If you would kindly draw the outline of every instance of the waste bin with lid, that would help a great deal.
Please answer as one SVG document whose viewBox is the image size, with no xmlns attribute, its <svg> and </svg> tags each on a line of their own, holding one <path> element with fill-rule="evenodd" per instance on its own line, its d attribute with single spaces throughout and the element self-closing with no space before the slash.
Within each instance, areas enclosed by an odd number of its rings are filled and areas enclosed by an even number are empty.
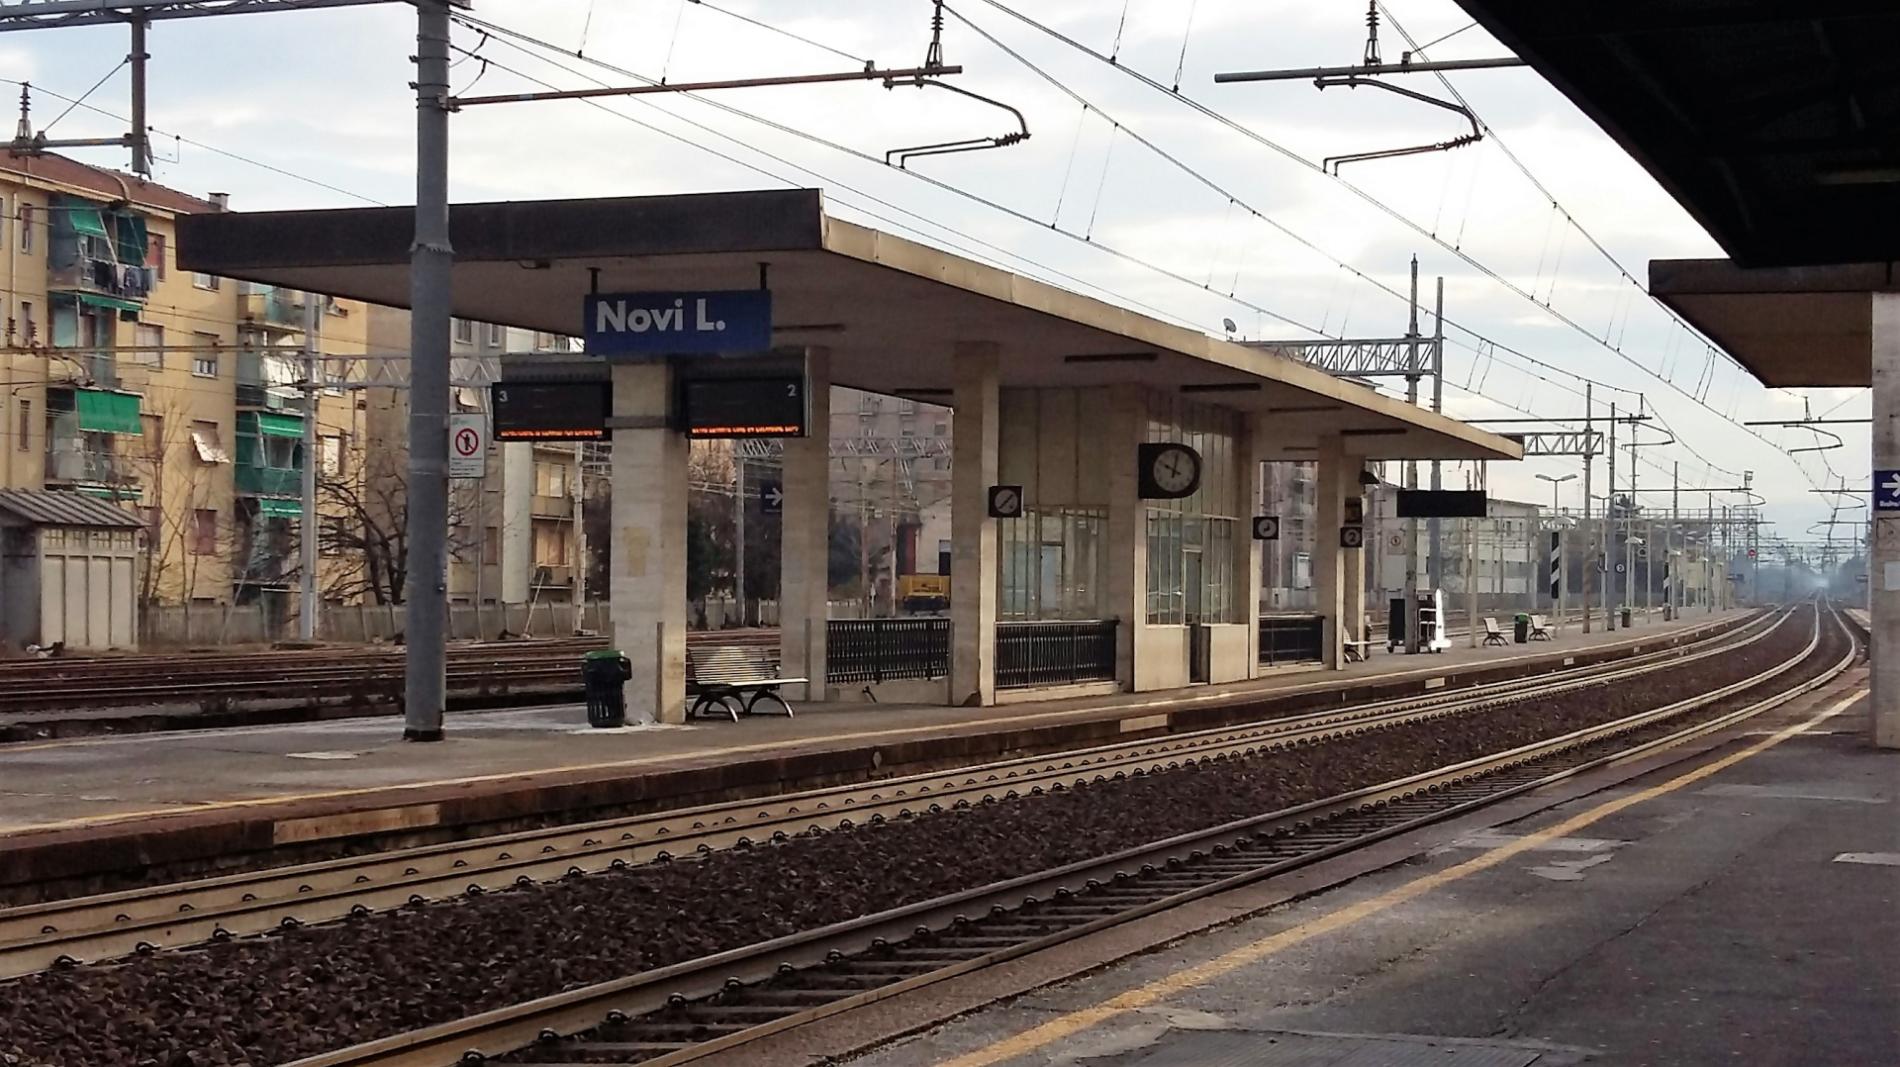
<svg viewBox="0 0 1900 1067">
<path fill-rule="evenodd" d="M 587 714 L 590 725 L 599 728 L 619 727 L 625 724 L 625 705 L 624 684 L 631 676 L 631 664 L 619 650 L 597 650 L 586 654 L 583 659 L 582 672 L 587 704 Z"/>
<path fill-rule="evenodd" d="M 1625 607 L 1620 610 L 1620 625 L 1626 629 L 1631 627 L 1632 623 L 1632 614 L 1630 608 Z"/>
<path fill-rule="evenodd" d="M 1528 644 L 1530 628 L 1530 614 L 1520 612 L 1515 615 L 1514 626 L 1514 641 L 1518 644 Z"/>
</svg>

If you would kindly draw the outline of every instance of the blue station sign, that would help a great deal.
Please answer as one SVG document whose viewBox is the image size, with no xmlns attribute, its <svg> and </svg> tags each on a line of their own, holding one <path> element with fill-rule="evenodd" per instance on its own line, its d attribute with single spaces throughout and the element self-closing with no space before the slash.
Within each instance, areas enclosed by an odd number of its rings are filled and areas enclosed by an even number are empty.
<svg viewBox="0 0 1900 1067">
<path fill-rule="evenodd" d="M 771 349 L 771 293 L 765 289 L 727 291 L 659 292 L 587 295 L 584 305 L 585 345 L 589 354 L 653 356 L 761 352 Z"/>
</svg>

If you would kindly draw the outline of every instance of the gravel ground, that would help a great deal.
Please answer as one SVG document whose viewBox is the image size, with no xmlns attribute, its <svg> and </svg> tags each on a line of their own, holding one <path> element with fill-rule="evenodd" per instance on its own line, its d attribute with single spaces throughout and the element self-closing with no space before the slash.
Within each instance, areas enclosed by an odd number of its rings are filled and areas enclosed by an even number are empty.
<svg viewBox="0 0 1900 1067">
<path fill-rule="evenodd" d="M 800 838 L 775 846 L 568 879 L 218 945 L 48 973 L 0 985 L 0 1064 L 13 1067 L 260 1067 L 924 899 L 1445 765 L 1636 712 L 1754 674 L 1806 642 L 1811 611 L 1752 648 L 1663 673 L 1643 689 L 1615 687 L 1584 701 L 1571 696 L 1534 699 L 1492 711 L 1279 752 L 971 809 Z"/>
</svg>

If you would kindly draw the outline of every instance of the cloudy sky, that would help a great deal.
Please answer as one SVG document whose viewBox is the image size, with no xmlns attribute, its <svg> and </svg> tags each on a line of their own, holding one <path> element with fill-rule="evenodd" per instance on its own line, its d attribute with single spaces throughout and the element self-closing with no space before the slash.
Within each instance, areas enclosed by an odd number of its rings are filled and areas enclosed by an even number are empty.
<svg viewBox="0 0 1900 1067">
<path fill-rule="evenodd" d="M 1638 286 L 1650 258 L 1719 254 L 1703 231 L 1598 129 L 1529 70 L 1477 71 L 1450 76 L 1491 135 L 1457 151 L 1347 165 L 1338 179 L 1321 170 L 1326 157 L 1447 140 L 1469 130 L 1461 116 L 1371 89 L 1315 89 L 1309 81 L 1214 86 L 1214 71 L 1351 64 L 1365 51 L 1364 7 L 1356 0 L 954 0 L 943 36 L 945 61 L 966 67 L 955 84 L 1020 110 L 1032 136 L 1010 149 L 917 160 L 907 173 L 882 163 L 888 149 L 1004 133 L 1016 127 L 1007 111 L 940 91 L 850 85 L 473 108 L 453 118 L 452 194 L 458 201 L 818 185 L 836 213 L 1214 333 L 1229 319 L 1245 337 L 1392 336 L 1405 331 L 1408 260 L 1418 255 L 1428 305 L 1434 277 L 1446 278 L 1447 410 L 1462 417 L 1581 416 L 1589 379 L 1599 415 L 1638 408 L 1652 415 L 1642 452 L 1637 485 L 1654 506 L 1678 462 L 1685 488 L 1732 488 L 1751 470 L 1779 536 L 1804 543 L 1824 537 L 1832 500 L 1812 488 L 1867 482 L 1866 429 L 1845 426 L 1839 451 L 1786 453 L 1816 443 L 1810 431 L 1741 428 L 1742 420 L 1868 413 L 1865 390 L 1765 391 L 1647 298 Z M 411 201 L 413 8 L 395 2 L 358 8 L 159 23 L 152 31 L 151 109 L 161 181 L 193 192 L 228 191 L 239 210 Z M 477 0 L 478 19 L 559 49 L 554 53 L 505 32 L 458 25 L 453 83 L 458 93 L 808 73 L 920 63 L 929 40 L 927 0 Z M 106 78 L 81 107 L 59 121 L 51 136 L 116 135 L 125 107 L 124 30 L 84 28 L 0 36 L 0 76 L 71 98 Z M 1451 0 L 1389 0 L 1380 42 L 1389 61 L 1406 48 L 1400 27 L 1437 59 L 1503 54 Z M 1551 459 L 1494 468 L 1494 493 L 1545 502 L 1551 487 L 1534 475 L 1576 472 L 1579 461 Z M 42 126 L 67 105 L 41 94 L 33 114 Z M 1412 75 L 1408 88 L 1447 96 L 1436 79 Z M 1579 481 L 1561 486 L 1565 506 L 1580 505 Z M 82 157 L 121 167 L 120 152 L 99 151 Z"/>
</svg>

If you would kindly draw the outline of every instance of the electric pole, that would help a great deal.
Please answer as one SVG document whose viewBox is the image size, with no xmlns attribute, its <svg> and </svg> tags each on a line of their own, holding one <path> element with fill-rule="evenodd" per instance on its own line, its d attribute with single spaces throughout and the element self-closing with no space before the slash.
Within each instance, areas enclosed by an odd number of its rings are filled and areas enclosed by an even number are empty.
<svg viewBox="0 0 1900 1067">
<path fill-rule="evenodd" d="M 316 639 L 318 621 L 317 567 L 319 528 L 317 505 L 317 475 L 320 461 L 318 427 L 322 373 L 319 358 L 322 308 L 318 294 L 306 291 L 303 295 L 303 394 L 305 407 L 302 440 L 303 454 L 299 532 L 300 550 L 300 586 L 299 637 L 306 642 Z"/>
</svg>

